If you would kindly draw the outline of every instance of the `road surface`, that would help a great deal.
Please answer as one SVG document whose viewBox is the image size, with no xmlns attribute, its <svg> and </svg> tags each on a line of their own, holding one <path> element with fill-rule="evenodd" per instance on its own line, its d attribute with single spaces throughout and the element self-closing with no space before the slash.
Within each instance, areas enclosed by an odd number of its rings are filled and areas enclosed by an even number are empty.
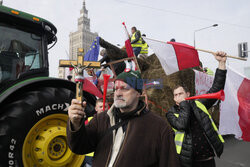
<svg viewBox="0 0 250 167">
<path fill-rule="evenodd" d="M 218 158 L 214 159 L 216 160 L 216 166 L 219 167 L 250 167 L 250 142 L 247 142 L 235 139 L 233 136 L 224 136 L 225 142 L 224 147 L 224 151 L 220 159 Z"/>
</svg>

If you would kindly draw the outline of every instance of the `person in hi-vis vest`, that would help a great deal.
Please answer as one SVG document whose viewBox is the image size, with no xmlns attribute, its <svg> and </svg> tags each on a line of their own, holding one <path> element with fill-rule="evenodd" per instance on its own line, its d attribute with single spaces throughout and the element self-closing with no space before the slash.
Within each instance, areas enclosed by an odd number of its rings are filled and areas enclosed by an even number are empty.
<svg viewBox="0 0 250 167">
<path fill-rule="evenodd" d="M 131 45 L 133 49 L 133 51 L 136 57 L 137 57 L 141 50 L 142 46 L 142 40 L 140 31 L 139 30 L 138 31 L 136 27 L 132 27 L 131 29 L 131 33 L 132 33 L 131 39 L 130 42 L 131 40 Z"/>
<path fill-rule="evenodd" d="M 214 72 L 210 69 L 208 67 L 204 67 L 204 72 L 208 74 L 209 75 L 213 76 L 214 74 Z"/>
<path fill-rule="evenodd" d="M 224 143 L 222 136 L 218 133 L 218 129 L 213 121 L 211 116 L 207 110 L 213 106 L 213 104 L 218 100 L 214 99 L 207 99 L 191 100 L 187 101 L 184 99 L 190 96 L 190 92 L 185 85 L 181 84 L 176 86 L 173 90 L 175 105 L 167 112 L 166 116 L 170 124 L 175 132 L 175 139 L 176 149 L 179 156 L 182 167 L 215 167 L 215 162 L 214 158 L 215 154 L 220 157 L 223 151 Z M 219 91 L 224 88 L 226 77 L 226 53 L 222 52 L 216 52 L 215 57 L 219 64 L 218 68 L 217 68 L 213 84 L 207 93 L 214 93 Z"/>
<path fill-rule="evenodd" d="M 143 38 L 142 39 L 142 47 L 140 52 L 140 56 L 144 57 L 145 59 L 148 55 L 148 47 L 149 47 L 147 43 L 146 43 L 144 39 L 143 41 Z M 142 37 L 145 37 L 147 36 L 144 34 L 142 34 Z"/>
</svg>

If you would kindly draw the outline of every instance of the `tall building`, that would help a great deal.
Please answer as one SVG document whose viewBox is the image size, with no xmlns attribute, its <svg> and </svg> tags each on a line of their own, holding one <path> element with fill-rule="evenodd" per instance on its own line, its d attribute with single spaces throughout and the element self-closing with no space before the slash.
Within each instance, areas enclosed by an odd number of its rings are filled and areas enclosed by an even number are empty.
<svg viewBox="0 0 250 167">
<path fill-rule="evenodd" d="M 84 54 L 88 51 L 93 41 L 98 35 L 97 33 L 94 33 L 90 31 L 90 18 L 88 18 L 88 10 L 86 9 L 86 5 L 85 0 L 83 0 L 83 5 L 81 10 L 80 11 L 80 18 L 78 18 L 78 26 L 77 31 L 73 32 L 70 33 L 69 37 L 70 41 L 69 46 L 69 59 L 72 60 L 77 60 L 77 52 L 78 48 L 83 48 L 84 50 Z M 67 79 L 68 74 L 73 76 L 72 80 L 74 80 L 74 76 L 73 71 L 70 72 L 67 68 L 59 67 L 59 78 L 62 78 Z"/>
<path fill-rule="evenodd" d="M 88 11 L 86 8 L 85 0 L 83 0 L 83 5 L 81 10 L 80 11 L 80 18 L 78 18 L 78 30 L 74 32 L 71 32 L 69 36 L 70 40 L 69 54 L 69 58 L 72 60 L 77 60 L 77 50 L 78 48 L 82 48 L 84 49 L 84 53 L 86 53 L 86 51 L 88 51 L 93 41 L 96 37 L 99 34 L 95 33 L 92 33 L 90 30 L 90 20 L 88 17 Z"/>
</svg>

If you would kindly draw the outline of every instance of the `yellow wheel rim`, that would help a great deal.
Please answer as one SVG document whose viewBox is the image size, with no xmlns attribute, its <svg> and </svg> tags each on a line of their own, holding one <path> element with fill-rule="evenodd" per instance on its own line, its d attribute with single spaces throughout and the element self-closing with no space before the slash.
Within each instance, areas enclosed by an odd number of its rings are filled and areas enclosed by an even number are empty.
<svg viewBox="0 0 250 167">
<path fill-rule="evenodd" d="M 81 166 L 84 159 L 84 155 L 77 155 L 71 152 L 67 144 L 66 137 L 66 128 L 68 116 L 65 114 L 54 114 L 44 118 L 35 124 L 31 129 L 27 135 L 25 139 L 23 147 L 22 152 L 23 163 L 25 167 L 38 167 L 42 166 L 61 167 Z"/>
</svg>

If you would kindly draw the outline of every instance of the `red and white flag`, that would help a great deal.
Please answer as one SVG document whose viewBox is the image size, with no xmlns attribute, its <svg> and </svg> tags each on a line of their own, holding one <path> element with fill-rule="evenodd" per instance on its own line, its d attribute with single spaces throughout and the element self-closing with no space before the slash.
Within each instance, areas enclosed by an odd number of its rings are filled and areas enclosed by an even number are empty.
<svg viewBox="0 0 250 167">
<path fill-rule="evenodd" d="M 184 69 L 199 66 L 199 59 L 197 50 L 193 47 L 186 44 L 174 42 L 166 42 L 166 43 L 159 41 L 143 37 L 143 38 L 149 46 L 154 52 L 158 58 L 166 74 L 168 75 Z"/>
<path fill-rule="evenodd" d="M 129 33 L 125 24 L 125 22 L 122 23 L 124 28 L 125 34 L 126 35 L 125 46 L 128 58 L 129 57 L 135 57 L 132 46 L 131 47 L 130 37 Z M 131 69 L 136 71 L 137 70 L 136 65 L 133 59 L 132 61 L 128 62 L 129 61 L 125 61 L 126 65 L 126 67 L 124 71 L 127 72 L 131 70 Z"/>
<path fill-rule="evenodd" d="M 220 121 L 220 125 L 219 128 L 220 134 L 234 134 L 236 138 L 241 139 L 245 141 L 250 141 L 250 80 L 233 70 L 232 68 L 228 67 L 226 82 L 224 92 L 225 90 L 225 101 L 221 103 Z"/>
<path fill-rule="evenodd" d="M 122 23 L 123 25 L 126 36 L 125 45 L 128 57 L 134 57 L 133 49 L 130 42 L 130 36 L 126 27 L 125 22 Z"/>
</svg>

